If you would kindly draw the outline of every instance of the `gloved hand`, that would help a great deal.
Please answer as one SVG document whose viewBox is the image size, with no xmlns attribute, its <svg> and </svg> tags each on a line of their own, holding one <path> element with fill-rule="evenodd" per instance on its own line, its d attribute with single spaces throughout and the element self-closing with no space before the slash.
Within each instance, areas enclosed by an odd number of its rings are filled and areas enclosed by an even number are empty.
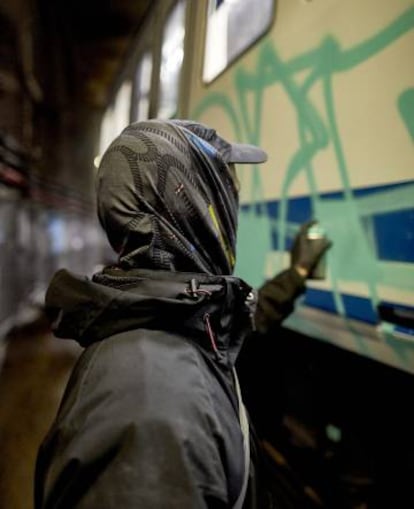
<svg viewBox="0 0 414 509">
<path fill-rule="evenodd" d="M 308 232 L 311 227 L 317 223 L 315 219 L 302 225 L 294 240 L 290 251 L 291 259 L 291 265 L 302 277 L 306 277 L 310 274 L 326 251 L 331 247 L 332 243 L 327 237 L 323 238 L 321 242 L 314 244 L 312 240 L 308 238 Z"/>
</svg>

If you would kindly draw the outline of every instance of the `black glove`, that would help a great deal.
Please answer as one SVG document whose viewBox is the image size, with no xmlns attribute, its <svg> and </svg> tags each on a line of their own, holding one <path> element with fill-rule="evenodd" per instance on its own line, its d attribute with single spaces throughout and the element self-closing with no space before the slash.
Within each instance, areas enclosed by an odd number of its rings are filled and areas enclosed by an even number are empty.
<svg viewBox="0 0 414 509">
<path fill-rule="evenodd" d="M 306 277 L 310 274 L 326 251 L 331 247 L 332 242 L 324 236 L 320 241 L 316 243 L 312 240 L 308 238 L 308 230 L 318 222 L 315 219 L 302 225 L 294 240 L 290 251 L 291 259 L 291 267 L 295 268 L 300 275 Z"/>
</svg>

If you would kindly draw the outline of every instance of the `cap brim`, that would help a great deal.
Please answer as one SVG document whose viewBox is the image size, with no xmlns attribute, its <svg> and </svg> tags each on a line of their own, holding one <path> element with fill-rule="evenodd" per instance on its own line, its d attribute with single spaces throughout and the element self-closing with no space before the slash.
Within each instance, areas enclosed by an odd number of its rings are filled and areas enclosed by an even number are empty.
<svg viewBox="0 0 414 509">
<path fill-rule="evenodd" d="M 267 161 L 267 155 L 265 151 L 258 147 L 253 145 L 245 144 L 231 143 L 231 150 L 226 158 L 226 163 L 251 164 L 262 163 Z"/>
</svg>

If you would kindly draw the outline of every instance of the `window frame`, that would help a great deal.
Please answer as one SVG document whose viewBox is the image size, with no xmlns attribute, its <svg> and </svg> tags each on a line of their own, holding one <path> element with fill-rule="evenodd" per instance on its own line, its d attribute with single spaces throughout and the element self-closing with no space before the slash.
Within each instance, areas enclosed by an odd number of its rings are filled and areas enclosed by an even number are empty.
<svg viewBox="0 0 414 509">
<path fill-rule="evenodd" d="M 154 75 L 156 71 L 155 66 L 155 59 L 154 50 L 151 46 L 147 46 L 139 54 L 138 58 L 134 59 L 134 64 L 132 84 L 132 93 L 130 115 L 130 122 L 138 122 L 139 104 L 139 92 L 137 76 L 138 67 L 141 65 L 146 55 L 149 55 L 151 60 L 151 66 L 149 84 L 149 88 L 147 96 L 148 100 L 148 114 L 147 119 L 151 118 L 151 113 L 154 100 L 153 87 Z"/>
<path fill-rule="evenodd" d="M 159 65 L 157 71 L 158 86 L 157 89 L 156 112 L 156 117 L 160 118 L 161 103 L 162 105 L 161 97 L 163 89 L 162 84 L 161 73 L 163 61 L 162 54 L 163 45 L 165 40 L 165 32 L 167 24 L 175 8 L 181 3 L 184 5 L 183 20 L 183 27 L 184 31 L 182 48 L 183 50 L 183 56 L 177 82 L 177 93 L 175 109 L 166 119 L 170 119 L 176 117 L 180 107 L 180 100 L 182 84 L 182 79 L 186 56 L 186 40 L 188 36 L 187 31 L 187 25 L 188 11 L 190 0 L 175 0 L 169 7 L 165 15 L 162 23 L 160 27 Z"/>
<path fill-rule="evenodd" d="M 207 35 L 209 16 L 208 12 L 209 6 L 209 2 L 206 3 L 206 7 L 204 28 L 202 50 L 202 64 L 200 67 L 200 79 L 203 87 L 207 88 L 238 62 L 249 51 L 262 39 L 266 37 L 276 22 L 277 14 L 278 0 L 271 0 L 273 3 L 270 16 L 266 25 L 262 32 L 252 39 L 246 47 L 238 54 L 228 61 L 226 66 L 216 75 L 212 79 L 208 81 L 204 79 L 204 66 L 207 43 Z"/>
</svg>

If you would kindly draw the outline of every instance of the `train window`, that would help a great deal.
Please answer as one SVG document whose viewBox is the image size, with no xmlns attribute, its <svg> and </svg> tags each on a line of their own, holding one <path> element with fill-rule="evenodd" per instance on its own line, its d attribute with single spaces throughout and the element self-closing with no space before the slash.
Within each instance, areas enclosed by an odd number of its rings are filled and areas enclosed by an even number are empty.
<svg viewBox="0 0 414 509">
<path fill-rule="evenodd" d="M 101 158 L 103 154 L 107 148 L 114 138 L 113 125 L 113 106 L 111 105 L 106 109 L 105 113 L 101 122 L 100 131 L 99 146 L 98 153 L 94 160 L 94 164 L 97 169 Z"/>
<path fill-rule="evenodd" d="M 252 44 L 265 32 L 271 23 L 275 0 L 209 0 L 203 72 L 203 80 L 208 83 L 220 74 L 238 56 Z"/>
<path fill-rule="evenodd" d="M 139 62 L 136 69 L 135 80 L 135 100 L 133 118 L 134 121 L 141 121 L 149 118 L 150 96 L 152 68 L 152 56 L 149 51 L 144 53 Z"/>
<path fill-rule="evenodd" d="M 127 80 L 122 84 L 117 93 L 114 103 L 108 106 L 103 117 L 100 128 L 100 134 L 98 154 L 95 158 L 94 163 L 95 167 L 99 166 L 100 159 L 109 145 L 113 140 L 130 122 L 131 97 L 132 85 L 131 81 Z"/>
<path fill-rule="evenodd" d="M 114 137 L 118 135 L 130 122 L 131 96 L 132 88 L 132 84 L 129 79 L 122 84 L 117 93 L 115 100 L 113 112 L 113 123 Z"/>
<path fill-rule="evenodd" d="M 161 56 L 160 79 L 160 89 L 158 111 L 158 118 L 171 118 L 177 111 L 181 69 L 184 53 L 185 15 L 185 10 L 186 4 L 185 0 L 180 0 L 173 9 L 167 19 L 163 34 Z"/>
</svg>

